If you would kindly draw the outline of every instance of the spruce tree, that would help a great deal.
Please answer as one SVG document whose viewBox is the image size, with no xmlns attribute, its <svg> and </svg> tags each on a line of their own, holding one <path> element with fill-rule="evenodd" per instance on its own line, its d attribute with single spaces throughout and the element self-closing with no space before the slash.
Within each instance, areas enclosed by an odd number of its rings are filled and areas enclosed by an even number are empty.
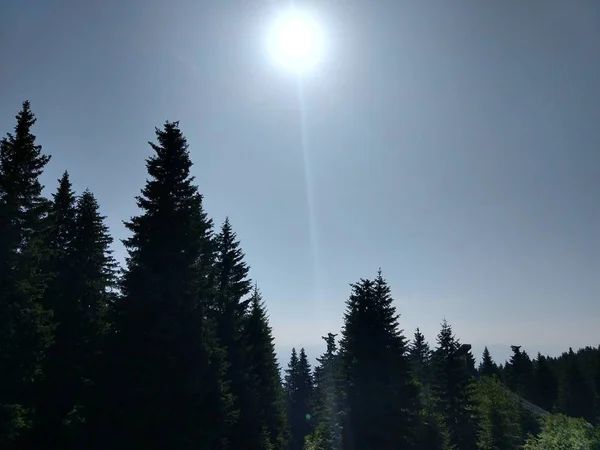
<svg viewBox="0 0 600 450">
<path fill-rule="evenodd" d="M 216 324 L 216 335 L 226 352 L 228 367 L 226 373 L 226 379 L 230 384 L 231 392 L 234 397 L 235 407 L 239 414 L 239 419 L 230 435 L 230 441 L 233 448 L 260 449 L 265 441 L 260 428 L 256 427 L 254 423 L 258 412 L 253 409 L 252 394 L 248 367 L 251 362 L 248 358 L 248 342 L 244 334 L 245 321 L 250 301 L 247 297 L 251 289 L 251 281 L 248 277 L 249 267 L 244 261 L 244 255 L 228 217 L 226 218 L 219 233 L 215 238 L 216 250 L 215 272 L 216 292 L 215 302 L 212 306 L 212 317 Z"/>
<path fill-rule="evenodd" d="M 534 382 L 535 390 L 533 399 L 535 404 L 547 411 L 552 411 L 556 403 L 557 391 L 557 381 L 555 376 L 548 363 L 547 358 L 538 353 L 536 360 L 534 362 Z"/>
<path fill-rule="evenodd" d="M 412 375 L 419 385 L 421 393 L 421 400 L 424 406 L 428 403 L 431 378 L 431 350 L 419 328 L 417 328 L 414 334 L 414 338 L 409 348 L 409 355 L 411 371 Z"/>
<path fill-rule="evenodd" d="M 389 287 L 380 270 L 375 280 L 362 279 L 351 286 L 352 290 L 345 312 L 341 343 L 341 354 L 344 395 L 343 447 L 347 450 L 370 448 L 400 449 L 411 448 L 415 443 L 415 424 L 418 407 L 418 390 L 411 380 L 406 339 L 399 328 L 398 318 Z"/>
<path fill-rule="evenodd" d="M 478 445 L 479 450 L 512 450 L 520 447 L 525 441 L 525 434 L 521 426 L 520 418 L 523 414 L 520 405 L 516 403 L 498 379 L 486 376 L 477 384 L 475 397 L 477 402 L 477 408 L 479 420 Z"/>
<path fill-rule="evenodd" d="M 478 369 L 480 377 L 492 377 L 498 375 L 498 366 L 493 360 L 487 346 L 484 349 L 482 357 L 482 361 Z"/>
<path fill-rule="evenodd" d="M 528 355 L 525 351 L 521 351 L 521 346 L 511 346 L 513 353 L 506 367 L 506 385 L 514 392 L 528 400 L 532 401 L 533 364 Z"/>
<path fill-rule="evenodd" d="M 315 443 L 320 439 L 324 448 L 328 450 L 341 450 L 341 423 L 339 397 L 340 393 L 339 366 L 339 356 L 335 339 L 337 334 L 328 333 L 327 336 L 322 337 L 326 343 L 326 351 L 321 357 L 317 358 L 319 365 L 315 367 L 314 374 L 315 385 L 314 404 L 315 418 L 320 426 L 317 431 L 320 436 L 312 438 Z"/>
<path fill-rule="evenodd" d="M 216 290 L 213 284 L 215 253 L 212 231 L 213 226 L 203 209 L 202 197 L 190 174 L 191 164 L 187 142 L 176 122 L 166 122 L 163 129 L 156 129 L 157 144 L 150 143 L 155 154 L 147 159 L 146 166 L 150 177 L 137 201 L 142 213 L 125 224 L 133 234 L 123 242 L 129 254 L 121 286 L 123 296 L 115 303 L 114 330 L 108 351 L 109 356 L 102 394 L 109 404 L 97 406 L 103 420 L 97 423 L 102 433 L 94 443 L 101 448 L 188 449 L 204 448 L 217 450 L 227 448 L 227 439 L 232 424 L 231 396 L 224 381 L 224 352 L 214 335 L 214 326 L 209 318 L 209 306 L 214 305 Z"/>
<path fill-rule="evenodd" d="M 79 318 L 72 315 L 76 303 L 72 296 L 72 284 L 77 273 L 77 269 L 72 259 L 72 243 L 76 227 L 75 218 L 75 198 L 68 172 L 65 171 L 58 181 L 58 188 L 52 199 L 47 220 L 46 246 L 48 253 L 45 270 L 50 276 L 43 298 L 44 307 L 53 311 L 56 327 L 53 345 L 48 349 L 45 370 L 45 377 L 36 394 L 36 409 L 37 413 L 33 445 L 37 448 L 56 448 L 66 446 L 67 432 L 64 424 L 68 414 L 75 406 L 76 393 L 81 382 L 76 373 L 77 362 L 73 351 L 78 347 L 81 336 L 75 331 Z"/>
<path fill-rule="evenodd" d="M 9 133 L 0 142 L 0 368 L 0 447 L 9 449 L 20 444 L 27 446 L 27 432 L 34 421 L 35 392 L 43 374 L 44 361 L 53 338 L 54 326 L 51 312 L 42 307 L 42 300 L 49 276 L 44 269 L 47 256 L 43 246 L 49 202 L 42 194 L 43 185 L 38 180 L 50 158 L 44 154 L 31 131 L 36 119 L 31 110 L 29 102 L 25 101 L 16 117 L 17 122 L 13 134 Z"/>
<path fill-rule="evenodd" d="M 302 348 L 298 355 L 294 347 L 292 352 L 286 373 L 285 380 L 285 389 L 287 400 L 287 413 L 290 435 L 290 450 L 303 450 L 305 437 L 311 433 L 312 429 L 312 424 L 311 403 L 313 392 L 313 381 L 311 369 L 305 350 Z"/>
<path fill-rule="evenodd" d="M 469 372 L 465 356 L 466 347 L 461 345 L 458 339 L 454 336 L 451 326 L 444 320 L 437 338 L 437 347 L 434 352 L 433 360 L 434 370 L 434 381 L 432 389 L 436 404 L 436 410 L 443 418 L 450 434 L 450 444 L 462 450 L 476 449 L 476 440 L 477 424 L 475 414 L 475 408 L 473 396 L 473 379 Z"/>
<path fill-rule="evenodd" d="M 70 419 L 87 420 L 92 395 L 104 362 L 103 346 L 111 326 L 109 313 L 117 297 L 118 276 L 119 268 L 114 258 L 111 248 L 113 240 L 105 222 L 107 218 L 100 213 L 98 203 L 93 193 L 86 189 L 78 199 L 76 205 L 75 232 L 72 244 L 72 261 L 75 272 L 70 289 L 73 300 L 72 320 L 75 324 L 75 334 L 79 335 L 77 347 L 74 351 L 81 387 L 77 396 L 76 410 L 77 416 Z"/>
<path fill-rule="evenodd" d="M 595 421 L 594 406 L 594 393 L 587 381 L 581 373 L 576 356 L 570 347 L 567 359 L 567 364 L 563 373 L 559 389 L 558 402 L 561 412 L 571 417 L 582 418 L 589 422 Z"/>
<path fill-rule="evenodd" d="M 88 189 L 76 200 L 66 171 L 61 179 L 51 207 L 48 246 L 50 250 L 49 270 L 54 274 L 44 297 L 45 305 L 53 310 L 57 325 L 54 343 L 50 349 L 43 389 L 38 394 L 38 425 L 36 429 L 36 448 L 61 448 L 85 445 L 81 441 L 85 416 L 85 407 L 88 402 L 89 388 L 97 373 L 97 364 L 102 336 L 107 328 L 107 310 L 114 295 L 112 291 L 116 283 L 116 265 L 110 247 L 112 240 L 96 199 Z"/>
<path fill-rule="evenodd" d="M 276 355 L 271 327 L 268 322 L 267 312 L 259 288 L 255 285 L 251 297 L 250 310 L 247 321 L 246 334 L 249 345 L 249 353 L 248 358 L 250 371 L 251 391 L 253 395 L 254 405 L 250 410 L 255 412 L 254 421 L 254 428 L 247 431 L 252 432 L 263 430 L 263 441 L 260 449 L 286 450 L 287 446 L 287 422 L 283 389 L 281 382 L 280 370 Z"/>
</svg>

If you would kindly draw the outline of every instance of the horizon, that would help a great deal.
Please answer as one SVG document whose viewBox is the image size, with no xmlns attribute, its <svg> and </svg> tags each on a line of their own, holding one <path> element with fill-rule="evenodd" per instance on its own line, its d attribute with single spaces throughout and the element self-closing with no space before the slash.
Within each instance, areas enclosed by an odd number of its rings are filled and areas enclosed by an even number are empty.
<svg viewBox="0 0 600 450">
<path fill-rule="evenodd" d="M 505 348 L 519 344 L 534 358 L 538 351 L 551 356 L 600 343 L 596 320 L 600 315 L 600 176 L 600 58 L 592 43 L 600 41 L 599 4 L 549 1 L 535 7 L 522 3 L 419 6 L 406 2 L 365 6 L 358 2 L 323 2 L 320 10 L 331 45 L 319 69 L 305 79 L 299 99 L 295 78 L 272 67 L 262 43 L 262 21 L 270 5 L 246 8 L 240 0 L 221 5 L 178 0 L 176 9 L 154 3 L 102 4 L 76 8 L 67 0 L 56 2 L 53 9 L 39 0 L 24 8 L 19 1 L 10 0 L 4 6 L 14 20 L 0 22 L 0 58 L 11 63 L 0 76 L 0 133 L 11 132 L 22 100 L 30 100 L 38 121 L 32 131 L 51 160 L 42 177 L 46 196 L 55 191 L 61 172 L 68 170 L 78 195 L 88 187 L 96 196 L 112 233 L 116 258 L 121 264 L 125 255 L 119 240 L 128 235 L 121 222 L 136 214 L 135 200 L 146 179 L 144 160 L 149 154 L 154 128 L 178 119 L 189 142 L 193 168 L 207 212 L 218 227 L 228 215 L 268 308 L 282 369 L 292 347 L 305 348 L 312 363 L 324 348 L 320 336 L 339 332 L 350 283 L 374 276 L 379 266 L 390 284 L 404 334 L 409 340 L 418 326 L 432 346 L 445 317 L 462 343 L 470 343 L 478 363 L 485 345 L 498 363 L 503 363 Z M 34 23 L 26 37 L 18 40 L 23 23 Z"/>
</svg>

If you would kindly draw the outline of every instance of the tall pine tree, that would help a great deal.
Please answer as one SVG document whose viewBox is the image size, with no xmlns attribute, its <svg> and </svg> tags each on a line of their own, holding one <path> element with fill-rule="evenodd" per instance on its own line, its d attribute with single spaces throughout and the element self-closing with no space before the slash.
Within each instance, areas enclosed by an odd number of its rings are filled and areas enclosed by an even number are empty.
<svg viewBox="0 0 600 450">
<path fill-rule="evenodd" d="M 419 385 L 421 393 L 421 400 L 424 406 L 428 403 L 431 378 L 431 350 L 424 336 L 421 332 L 419 328 L 417 328 L 414 334 L 414 338 L 409 347 L 409 354 L 411 371 L 412 375 Z"/>
<path fill-rule="evenodd" d="M 479 375 L 482 377 L 492 377 L 498 375 L 498 366 L 493 360 L 487 346 L 484 349 L 482 357 L 482 361 L 478 369 Z"/>
<path fill-rule="evenodd" d="M 594 393 L 588 382 L 584 377 L 579 366 L 577 358 L 571 347 L 567 356 L 566 365 L 562 374 L 558 397 L 558 402 L 561 412 L 571 417 L 582 418 L 589 422 L 595 421 L 594 404 Z"/>
<path fill-rule="evenodd" d="M 362 279 L 353 285 L 344 318 L 341 343 L 341 352 L 344 389 L 344 401 L 343 446 L 345 450 L 356 450 L 365 448 L 384 449 L 400 449 L 411 448 L 415 443 L 415 425 L 418 408 L 418 389 L 411 381 L 406 339 L 399 328 L 398 318 L 389 287 L 380 271 L 374 280 Z"/>
<path fill-rule="evenodd" d="M 534 362 L 533 379 L 534 377 L 534 396 L 533 400 L 535 404 L 547 411 L 552 411 L 556 403 L 557 393 L 558 387 L 556 377 L 549 365 L 546 357 L 538 353 L 536 360 Z"/>
<path fill-rule="evenodd" d="M 0 447 L 9 449 L 21 442 L 26 442 L 28 429 L 32 426 L 36 384 L 43 378 L 43 368 L 48 349 L 52 342 L 54 329 L 51 312 L 42 307 L 42 300 L 49 276 L 44 269 L 47 255 L 43 245 L 46 228 L 45 222 L 49 208 L 49 201 L 42 196 L 42 187 L 39 178 L 50 157 L 43 154 L 31 130 L 36 120 L 29 103 L 25 101 L 16 117 L 17 122 L 13 134 L 9 133 L 0 142 L 0 368 Z"/>
<path fill-rule="evenodd" d="M 478 450 L 510 450 L 519 448 L 525 442 L 525 433 L 521 425 L 520 419 L 523 413 L 519 404 L 515 402 L 508 392 L 498 379 L 489 376 L 485 376 L 476 386 L 475 393 L 479 420 L 478 441 Z"/>
<path fill-rule="evenodd" d="M 287 423 L 283 388 L 281 382 L 280 369 L 277 359 L 271 327 L 268 322 L 267 312 L 259 288 L 255 285 L 251 298 L 250 309 L 247 320 L 246 333 L 249 350 L 248 356 L 251 386 L 250 390 L 253 395 L 254 404 L 250 410 L 255 412 L 253 433 L 258 430 L 263 432 L 268 442 L 262 442 L 260 448 L 264 450 L 271 448 L 275 450 L 285 450 L 287 446 Z"/>
<path fill-rule="evenodd" d="M 532 390 L 533 374 L 533 364 L 526 351 L 521 351 L 521 346 L 511 346 L 513 353 L 505 368 L 506 374 L 506 384 L 512 391 L 529 400 L 532 400 L 533 396 Z"/>
<path fill-rule="evenodd" d="M 125 224 L 133 236 L 123 241 L 129 254 L 122 284 L 123 297 L 115 304 L 114 333 L 109 350 L 111 357 L 107 364 L 109 368 L 103 391 L 108 402 L 104 407 L 102 434 L 95 443 L 102 448 L 189 449 L 203 448 L 218 449 L 227 448 L 227 437 L 231 429 L 231 398 L 224 380 L 224 354 L 214 335 L 214 327 L 208 317 L 209 306 L 213 305 L 216 291 L 213 285 L 215 253 L 212 232 L 212 222 L 203 210 L 202 199 L 190 173 L 191 164 L 187 142 L 176 122 L 166 122 L 163 129 L 156 129 L 157 144 L 150 143 L 154 153 L 145 163 L 150 177 L 137 201 L 142 213 Z"/>
<path fill-rule="evenodd" d="M 230 434 L 230 440 L 233 448 L 245 448 L 249 450 L 260 449 L 265 441 L 260 428 L 255 427 L 255 418 L 259 411 L 253 410 L 252 393 L 248 368 L 250 362 L 248 358 L 248 343 L 244 333 L 245 321 L 250 301 L 247 297 L 251 289 L 251 281 L 248 277 L 249 267 L 244 261 L 244 255 L 239 242 L 228 218 L 226 218 L 215 240 L 216 248 L 215 276 L 216 288 L 215 302 L 211 310 L 213 318 L 216 324 L 216 335 L 220 342 L 226 350 L 228 366 L 226 373 L 226 378 L 230 385 L 239 419 L 235 427 Z"/>
<path fill-rule="evenodd" d="M 314 369 L 315 392 L 314 398 L 315 412 L 315 417 L 320 427 L 318 430 L 319 435 L 313 439 L 315 443 L 320 439 L 322 447 L 328 450 L 341 450 L 342 437 L 340 407 L 339 396 L 340 396 L 339 361 L 340 360 L 338 352 L 335 334 L 329 333 L 327 336 L 322 337 L 326 343 L 326 351 L 321 357 L 317 358 L 319 365 Z"/>
<path fill-rule="evenodd" d="M 305 437 L 311 433 L 312 429 L 312 424 L 311 403 L 313 396 L 314 383 L 310 365 L 303 347 L 298 355 L 294 347 L 292 352 L 286 373 L 285 380 L 285 390 L 287 402 L 287 413 L 290 435 L 289 450 L 303 450 Z"/>
<path fill-rule="evenodd" d="M 76 200 L 68 174 L 66 170 L 58 181 L 58 188 L 52 200 L 47 220 L 48 230 L 45 244 L 49 252 L 45 269 L 50 276 L 43 298 L 44 307 L 53 311 L 56 328 L 53 344 L 48 352 L 45 370 L 45 378 L 37 392 L 35 434 L 33 444 L 37 448 L 57 448 L 66 446 L 68 430 L 65 424 L 68 413 L 73 410 L 77 391 L 81 384 L 81 380 L 76 372 L 77 363 L 74 350 L 78 348 L 80 337 L 75 329 L 79 326 L 79 317 L 73 316 L 72 312 L 76 306 L 75 301 L 71 295 L 74 278 L 78 272 L 72 258 L 73 254 L 72 243 L 75 231 Z"/>
<path fill-rule="evenodd" d="M 475 415 L 475 408 L 473 396 L 473 379 L 469 371 L 465 355 L 466 347 L 461 345 L 458 339 L 454 336 L 451 326 L 444 320 L 437 338 L 437 347 L 434 352 L 433 362 L 434 366 L 434 381 L 432 389 L 436 404 L 436 410 L 444 419 L 447 428 L 450 434 L 450 444 L 463 450 L 476 449 L 477 425 Z"/>
</svg>

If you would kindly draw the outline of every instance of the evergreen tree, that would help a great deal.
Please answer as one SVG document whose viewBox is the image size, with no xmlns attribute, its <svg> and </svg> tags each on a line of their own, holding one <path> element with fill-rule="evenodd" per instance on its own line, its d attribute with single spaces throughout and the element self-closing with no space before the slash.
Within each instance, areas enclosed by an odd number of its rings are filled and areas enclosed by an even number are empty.
<svg viewBox="0 0 600 450">
<path fill-rule="evenodd" d="M 409 353 L 411 372 L 415 380 L 419 383 L 421 391 L 421 399 L 424 405 L 428 403 L 429 395 L 429 390 L 431 379 L 431 350 L 419 328 L 417 328 L 414 334 L 414 339 L 410 346 Z"/>
<path fill-rule="evenodd" d="M 482 358 L 482 362 L 479 367 L 479 372 L 480 376 L 485 377 L 490 377 L 498 375 L 498 367 L 492 358 L 487 346 L 486 346 L 483 353 Z"/>
<path fill-rule="evenodd" d="M 227 439 L 234 417 L 231 407 L 231 396 L 224 381 L 224 352 L 214 336 L 214 326 L 208 317 L 209 306 L 215 304 L 214 272 L 215 252 L 212 232 L 213 226 L 203 209 L 202 198 L 193 182 L 187 142 L 176 122 L 166 122 L 163 129 L 156 129 L 157 144 L 150 143 L 155 154 L 146 160 L 150 177 L 136 202 L 143 212 L 125 224 L 133 236 L 123 241 L 129 253 L 121 287 L 123 295 L 115 305 L 114 326 L 115 330 L 109 343 L 107 368 L 101 394 L 109 404 L 95 406 L 101 417 L 96 422 L 99 429 L 94 444 L 100 448 L 189 449 L 204 448 L 217 450 L 227 448 Z"/>
<path fill-rule="evenodd" d="M 521 426 L 520 418 L 522 414 L 521 408 L 511 397 L 509 393 L 501 383 L 495 378 L 486 376 L 476 385 L 476 397 L 479 420 L 478 445 L 479 450 L 510 450 L 520 448 L 525 439 L 525 434 Z"/>
<path fill-rule="evenodd" d="M 583 376 L 579 367 L 576 356 L 570 347 L 567 361 L 567 365 L 562 376 L 562 380 L 560 384 L 558 400 L 560 411 L 568 416 L 578 418 L 582 418 L 589 422 L 595 421 L 594 406 L 594 395 L 593 391 Z"/>
<path fill-rule="evenodd" d="M 507 364 L 506 369 L 506 385 L 514 392 L 528 400 L 532 400 L 533 364 L 528 355 L 525 351 L 521 351 L 521 346 L 511 346 L 513 353 L 510 360 Z"/>
<path fill-rule="evenodd" d="M 281 382 L 280 370 L 275 351 L 274 341 L 265 306 L 259 290 L 256 285 L 251 296 L 250 312 L 248 317 L 246 334 L 250 344 L 249 351 L 250 373 L 255 405 L 251 410 L 256 411 L 254 429 L 264 430 L 261 449 L 285 450 L 287 445 L 287 422 L 283 390 Z"/>
<path fill-rule="evenodd" d="M 534 403 L 546 411 L 551 411 L 555 405 L 557 393 L 557 380 L 548 363 L 547 358 L 538 353 L 537 357 L 534 363 L 534 378 L 535 392 Z"/>
<path fill-rule="evenodd" d="M 219 233 L 215 238 L 216 250 L 215 272 L 216 290 L 216 301 L 212 309 L 212 316 L 216 324 L 216 334 L 220 342 L 226 350 L 228 366 L 226 378 L 230 385 L 239 419 L 230 435 L 231 446 L 235 448 L 260 449 L 264 443 L 264 438 L 260 428 L 253 425 L 258 411 L 253 410 L 252 393 L 250 385 L 250 374 L 247 369 L 251 362 L 248 358 L 248 343 L 244 335 L 244 324 L 250 300 L 246 298 L 251 289 L 251 281 L 248 277 L 249 268 L 244 261 L 244 255 L 239 242 L 228 218 L 226 218 Z"/>
<path fill-rule="evenodd" d="M 56 328 L 53 346 L 48 350 L 44 379 L 36 393 L 36 409 L 37 415 L 33 445 L 37 448 L 57 448 L 65 446 L 66 432 L 64 423 L 68 413 L 74 408 L 76 393 L 81 381 L 76 378 L 75 369 L 74 349 L 78 348 L 80 336 L 74 331 L 78 323 L 78 317 L 73 317 L 72 311 L 76 304 L 71 296 L 73 277 L 77 275 L 77 269 L 72 260 L 73 253 L 72 243 L 76 227 L 75 218 L 75 198 L 68 172 L 65 171 L 59 181 L 58 188 L 53 197 L 47 219 L 48 230 L 45 243 L 48 253 L 45 269 L 50 276 L 43 298 L 43 307 L 53 311 Z"/>
<path fill-rule="evenodd" d="M 450 441 L 450 434 L 443 418 L 439 413 L 437 413 L 430 408 L 426 408 L 421 411 L 417 428 L 417 444 L 415 448 L 419 450 L 453 450 Z"/>
<path fill-rule="evenodd" d="M 113 257 L 111 247 L 113 240 L 105 223 L 106 217 L 100 214 L 98 202 L 93 194 L 87 188 L 77 200 L 75 221 L 76 229 L 72 244 L 72 261 L 75 272 L 71 282 L 70 292 L 74 301 L 72 305 L 72 320 L 74 324 L 74 334 L 78 335 L 78 345 L 73 351 L 81 387 L 77 397 L 76 409 L 71 414 L 70 421 L 77 419 L 84 422 L 90 413 L 85 409 L 89 407 L 94 386 L 97 382 L 98 375 L 102 370 L 100 366 L 104 361 L 103 346 L 111 325 L 109 313 L 117 297 L 115 290 L 118 285 L 118 265 Z"/>
<path fill-rule="evenodd" d="M 50 157 L 43 154 L 31 131 L 36 119 L 31 110 L 29 102 L 25 101 L 16 117 L 17 122 L 13 134 L 9 133 L 0 142 L 0 368 L 0 447 L 9 449 L 21 442 L 26 448 L 27 431 L 32 425 L 36 386 L 43 377 L 43 368 L 48 348 L 52 343 L 54 328 L 51 312 L 42 307 L 42 300 L 49 276 L 43 271 L 47 255 L 44 249 L 45 222 L 50 202 L 42 196 L 42 187 L 39 178 Z"/>
<path fill-rule="evenodd" d="M 323 448 L 327 450 L 341 450 L 341 424 L 339 398 L 340 389 L 339 382 L 339 357 L 335 339 L 337 335 L 328 332 L 327 336 L 322 337 L 326 343 L 326 351 L 321 357 L 317 358 L 319 364 L 315 369 L 315 413 L 316 419 L 320 426 L 316 431 L 322 443 Z M 319 440 L 313 436 L 313 442 Z"/>
<path fill-rule="evenodd" d="M 411 448 L 415 443 L 415 425 L 418 408 L 418 390 L 411 380 L 406 339 L 399 328 L 398 319 L 389 287 L 379 271 L 375 280 L 362 279 L 353 285 L 345 313 L 341 344 L 341 357 L 344 380 L 344 401 L 343 446 L 345 450 L 351 450 L 367 448 L 396 449 Z"/>
<path fill-rule="evenodd" d="M 454 335 L 451 326 L 444 320 L 436 341 L 438 345 L 434 353 L 433 359 L 434 373 L 434 382 L 432 388 L 436 403 L 436 410 L 443 418 L 450 434 L 450 444 L 462 450 L 476 449 L 476 433 L 477 427 L 472 387 L 473 379 L 469 373 L 465 356 L 470 346 L 461 345 Z"/>
<path fill-rule="evenodd" d="M 53 277 L 44 297 L 47 307 L 52 308 L 57 325 L 54 344 L 48 352 L 47 375 L 42 389 L 38 394 L 38 426 L 36 430 L 36 448 L 61 448 L 77 446 L 85 419 L 84 409 L 90 384 L 93 380 L 97 371 L 96 361 L 100 350 L 101 335 L 106 331 L 108 306 L 113 295 L 111 291 L 116 285 L 116 265 L 110 247 L 112 240 L 96 200 L 92 193 L 87 190 L 76 200 L 66 171 L 59 183 L 58 191 L 54 196 L 50 215 L 51 227 L 49 243 L 50 253 L 50 267 Z"/>
<path fill-rule="evenodd" d="M 303 347 L 298 355 L 294 347 L 292 352 L 286 373 L 285 380 L 285 389 L 287 400 L 287 413 L 290 435 L 290 450 L 302 450 L 304 445 L 305 437 L 311 433 L 312 429 L 312 425 L 311 402 L 313 398 L 314 383 L 310 365 L 306 354 Z"/>
</svg>

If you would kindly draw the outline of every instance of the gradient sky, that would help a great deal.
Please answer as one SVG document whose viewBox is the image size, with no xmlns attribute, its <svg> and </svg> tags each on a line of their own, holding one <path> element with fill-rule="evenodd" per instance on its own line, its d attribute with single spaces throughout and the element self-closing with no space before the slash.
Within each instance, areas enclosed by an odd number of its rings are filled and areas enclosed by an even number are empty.
<svg viewBox="0 0 600 450">
<path fill-rule="evenodd" d="M 557 354 L 571 347 L 600 344 L 600 25 L 600 3 L 595 0 L 477 1 L 313 0 L 329 44 L 322 64 L 304 79 L 303 95 L 299 96 L 297 78 L 271 64 L 264 43 L 269 15 L 287 3 L 281 0 L 104 0 L 3 0 L 0 5 L 0 132 L 11 131 L 22 100 L 29 99 L 39 122 L 33 131 L 52 158 L 43 180 L 52 191 L 61 172 L 68 169 L 77 192 L 88 187 L 96 194 L 117 242 L 115 249 L 119 260 L 125 255 L 118 239 L 127 236 L 121 221 L 136 214 L 134 198 L 142 187 L 155 126 L 177 119 L 189 141 L 197 179 L 208 212 L 218 224 L 229 214 L 269 308 L 279 353 L 285 354 L 293 346 L 305 346 L 313 359 L 323 348 L 320 335 L 339 330 L 350 283 L 361 277 L 374 277 L 380 265 L 392 288 L 403 327 L 409 336 L 418 325 L 432 341 L 444 316 L 462 341 L 473 344 L 477 358 L 486 343 L 497 359 L 504 360 L 509 344 L 522 345 L 528 352 Z"/>
</svg>

